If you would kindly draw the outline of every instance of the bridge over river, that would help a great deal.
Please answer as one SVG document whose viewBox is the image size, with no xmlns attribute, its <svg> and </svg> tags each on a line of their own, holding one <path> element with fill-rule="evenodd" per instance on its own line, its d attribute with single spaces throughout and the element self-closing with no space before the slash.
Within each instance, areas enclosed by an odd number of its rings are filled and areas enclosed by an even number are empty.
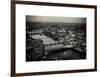
<svg viewBox="0 0 100 77">
<path fill-rule="evenodd" d="M 53 39 L 52 38 L 40 33 L 41 34 L 37 33 L 39 34 L 33 34 L 29 36 L 35 39 L 41 39 L 42 40 L 44 45 L 45 45 L 45 51 L 48 51 L 49 49 L 50 52 L 49 56 L 53 57 L 51 56 L 56 57 L 57 57 L 63 60 L 77 59 L 85 59 L 86 57 L 86 53 L 80 52 L 76 50 L 71 46 L 69 45 L 66 46 L 62 43 L 64 42 L 60 42 L 56 41 Z M 40 61 L 41 59 L 40 55 L 41 56 L 43 57 L 41 53 L 39 56 L 39 57 L 37 56 L 38 59 L 40 57 Z M 47 57 L 48 57 L 48 56 L 47 55 Z"/>
<path fill-rule="evenodd" d="M 45 50 L 50 50 L 64 48 L 71 48 L 72 46 L 73 45 L 68 45 L 66 46 L 62 43 L 64 42 L 60 42 L 56 41 L 50 37 L 47 36 L 43 34 L 35 34 L 30 36 L 35 39 L 41 39 L 42 40 L 44 45 L 45 45 Z"/>
</svg>

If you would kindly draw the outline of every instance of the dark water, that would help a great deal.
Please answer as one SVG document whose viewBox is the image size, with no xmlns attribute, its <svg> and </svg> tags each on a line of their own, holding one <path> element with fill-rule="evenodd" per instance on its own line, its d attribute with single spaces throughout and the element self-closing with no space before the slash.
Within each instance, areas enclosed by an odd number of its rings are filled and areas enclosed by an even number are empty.
<svg viewBox="0 0 100 77">
<path fill-rule="evenodd" d="M 85 59 L 85 53 L 81 53 L 73 50 L 68 49 L 70 50 L 61 51 L 63 52 L 53 53 L 52 56 L 53 56 L 61 58 L 62 60 L 66 60 L 77 59 Z"/>
</svg>

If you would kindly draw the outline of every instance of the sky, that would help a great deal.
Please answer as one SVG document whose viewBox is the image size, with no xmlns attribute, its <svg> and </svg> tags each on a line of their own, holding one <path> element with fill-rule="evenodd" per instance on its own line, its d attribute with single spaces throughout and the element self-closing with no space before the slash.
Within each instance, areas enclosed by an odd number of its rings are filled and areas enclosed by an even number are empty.
<svg viewBox="0 0 100 77">
<path fill-rule="evenodd" d="M 86 18 L 72 17 L 61 17 L 47 16 L 33 16 L 29 15 L 31 16 L 27 15 L 26 17 L 26 21 L 33 22 L 58 22 L 71 23 L 86 23 Z"/>
</svg>

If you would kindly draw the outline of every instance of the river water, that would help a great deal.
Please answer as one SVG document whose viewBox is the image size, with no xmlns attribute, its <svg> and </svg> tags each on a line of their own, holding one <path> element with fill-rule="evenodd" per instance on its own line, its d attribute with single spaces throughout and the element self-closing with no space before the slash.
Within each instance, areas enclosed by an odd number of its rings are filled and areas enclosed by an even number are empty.
<svg viewBox="0 0 100 77">
<path fill-rule="evenodd" d="M 35 39 L 41 39 L 45 45 L 49 44 L 58 43 L 58 42 L 49 37 L 42 34 L 43 35 L 39 34 L 36 34 L 38 35 L 32 35 L 31 37 Z M 55 44 L 57 45 L 53 45 L 47 46 L 46 45 L 45 50 L 49 50 L 58 49 L 64 46 L 63 44 Z"/>
<path fill-rule="evenodd" d="M 53 56 L 61 58 L 63 60 L 77 59 L 80 59 L 82 55 L 80 55 L 82 54 L 75 51 L 68 49 L 70 50 L 67 50 L 56 53 L 50 54 Z M 49 37 L 42 34 L 43 35 L 39 34 L 35 34 L 37 35 L 31 35 L 31 37 L 35 39 L 39 39 L 43 40 L 43 42 L 45 45 L 48 44 L 54 43 L 58 43 L 58 42 Z M 59 49 L 65 46 L 62 44 L 55 44 L 57 45 L 53 45 L 47 46 L 45 48 L 45 50 L 52 50 Z"/>
<path fill-rule="evenodd" d="M 41 39 L 45 45 L 48 44 L 56 43 L 58 42 L 49 37 L 42 34 L 38 34 L 30 36 L 35 39 Z"/>
</svg>

